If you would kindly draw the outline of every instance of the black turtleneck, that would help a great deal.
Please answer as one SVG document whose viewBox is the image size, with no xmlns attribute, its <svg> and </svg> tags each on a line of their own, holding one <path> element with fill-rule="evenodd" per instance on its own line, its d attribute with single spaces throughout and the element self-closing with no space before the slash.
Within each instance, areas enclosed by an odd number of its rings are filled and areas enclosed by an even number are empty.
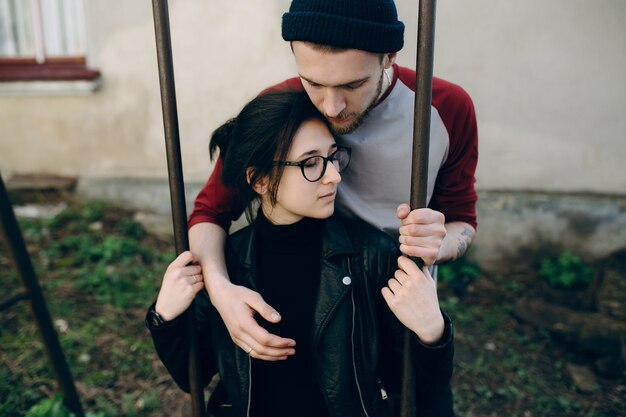
<svg viewBox="0 0 626 417">
<path fill-rule="evenodd" d="M 257 251 L 258 288 L 265 301 L 276 309 L 283 318 L 277 325 L 265 321 L 257 315 L 257 319 L 261 325 L 271 333 L 296 340 L 295 355 L 289 356 L 287 360 L 272 362 L 252 359 L 252 388 L 251 417 L 291 417 L 296 416 L 309 417 L 323 417 L 329 415 L 314 374 L 312 349 L 313 315 L 320 275 L 321 239 L 323 220 L 305 218 L 291 225 L 273 225 L 259 210 L 255 224 Z"/>
</svg>

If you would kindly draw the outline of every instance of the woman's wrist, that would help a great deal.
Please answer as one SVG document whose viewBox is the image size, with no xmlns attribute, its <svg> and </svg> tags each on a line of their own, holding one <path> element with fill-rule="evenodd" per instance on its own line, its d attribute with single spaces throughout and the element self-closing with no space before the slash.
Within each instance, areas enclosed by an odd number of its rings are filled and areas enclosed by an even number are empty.
<svg viewBox="0 0 626 417">
<path fill-rule="evenodd" d="M 159 300 L 158 299 L 154 307 L 154 311 L 166 322 L 173 321 L 176 317 L 170 311 L 161 304 L 160 305 Z"/>
<path fill-rule="evenodd" d="M 414 332 L 422 344 L 429 346 L 436 345 L 441 339 L 444 334 L 445 328 L 445 322 L 443 317 L 440 312 L 436 320 L 429 322 L 432 324 L 426 329 L 422 328 L 418 332 L 414 331 Z"/>
</svg>

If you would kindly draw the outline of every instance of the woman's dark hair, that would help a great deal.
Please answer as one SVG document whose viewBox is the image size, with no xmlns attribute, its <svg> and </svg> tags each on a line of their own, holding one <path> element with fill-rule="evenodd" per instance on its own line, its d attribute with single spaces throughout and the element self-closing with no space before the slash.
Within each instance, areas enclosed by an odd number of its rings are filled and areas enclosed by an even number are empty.
<svg viewBox="0 0 626 417">
<path fill-rule="evenodd" d="M 259 96 L 248 103 L 235 118 L 231 119 L 214 131 L 211 138 L 209 148 L 213 160 L 218 148 L 223 163 L 222 178 L 223 184 L 234 189 L 238 193 L 241 203 L 245 207 L 248 220 L 252 220 L 254 212 L 251 204 L 258 196 L 252 186 L 263 177 L 268 177 L 268 188 L 271 205 L 276 204 L 277 191 L 284 167 L 280 166 L 275 167 L 273 161 L 285 159 L 297 130 L 303 122 L 312 119 L 322 120 L 328 127 L 328 122 L 312 103 L 305 91 L 273 91 Z M 252 175 L 248 184 L 247 169 L 252 168 Z"/>
</svg>

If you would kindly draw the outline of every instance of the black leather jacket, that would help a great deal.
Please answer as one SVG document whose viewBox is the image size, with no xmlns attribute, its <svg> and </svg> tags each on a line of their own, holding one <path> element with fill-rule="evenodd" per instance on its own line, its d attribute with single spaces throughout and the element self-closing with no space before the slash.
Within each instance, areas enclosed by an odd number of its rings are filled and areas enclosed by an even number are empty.
<svg viewBox="0 0 626 417">
<path fill-rule="evenodd" d="M 348 220 L 332 216 L 324 224 L 320 287 L 314 315 L 314 365 L 321 391 L 333 417 L 380 416 L 397 415 L 397 395 L 400 391 L 401 352 L 404 328 L 387 307 L 380 291 L 397 268 L 398 249 L 394 241 L 385 234 L 359 221 Z M 228 402 L 229 415 L 247 416 L 249 411 L 251 359 L 242 349 L 235 345 L 217 312 L 211 305 L 204 290 L 196 298 L 201 383 L 205 386 L 216 372 L 220 373 L 222 395 L 217 395 L 209 403 L 210 412 L 215 413 L 221 402 Z M 452 326 L 446 314 L 444 334 L 438 346 L 425 346 L 415 337 L 410 341 L 416 379 L 415 394 L 418 415 L 430 415 L 429 410 L 440 406 L 452 373 L 453 347 Z M 161 328 L 152 328 L 148 323 L 158 355 L 180 387 L 188 393 L 188 349 L 186 320 L 181 317 Z M 254 226 L 248 226 L 230 237 L 227 244 L 226 257 L 231 282 L 255 289 L 255 273 Z"/>
</svg>

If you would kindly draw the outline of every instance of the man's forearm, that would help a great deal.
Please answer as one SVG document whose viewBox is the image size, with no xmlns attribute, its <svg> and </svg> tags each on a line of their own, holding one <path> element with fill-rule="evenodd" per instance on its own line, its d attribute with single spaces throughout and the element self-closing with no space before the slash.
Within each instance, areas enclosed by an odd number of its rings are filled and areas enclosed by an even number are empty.
<svg viewBox="0 0 626 417">
<path fill-rule="evenodd" d="M 463 256 L 471 244 L 475 236 L 476 232 L 474 228 L 470 224 L 463 222 L 450 222 L 445 224 L 446 230 L 446 235 L 442 243 L 437 261 L 436 262 L 437 264 L 457 259 Z"/>
<path fill-rule="evenodd" d="M 197 223 L 189 229 L 189 236 L 190 250 L 201 265 L 206 287 L 210 297 L 214 288 L 218 287 L 229 281 L 224 255 L 224 246 L 226 238 L 226 232 L 220 226 L 210 223 Z"/>
</svg>

